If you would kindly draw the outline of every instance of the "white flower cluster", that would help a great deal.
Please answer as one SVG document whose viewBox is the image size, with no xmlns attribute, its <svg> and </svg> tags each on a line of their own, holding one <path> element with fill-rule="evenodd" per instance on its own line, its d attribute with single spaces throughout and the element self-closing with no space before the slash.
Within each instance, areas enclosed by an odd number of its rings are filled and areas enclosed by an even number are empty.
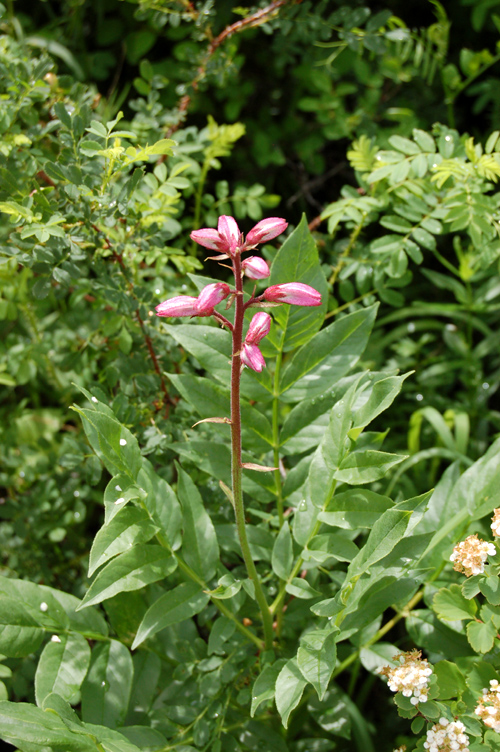
<svg viewBox="0 0 500 752">
<path fill-rule="evenodd" d="M 482 719 L 486 726 L 491 727 L 496 733 L 500 732 L 500 683 L 496 680 L 490 680 L 490 690 L 483 688 L 482 695 L 474 712 Z"/>
<path fill-rule="evenodd" d="M 469 738 L 465 733 L 465 727 L 463 723 L 459 721 L 449 721 L 444 717 L 427 732 L 426 740 L 423 746 L 430 752 L 450 752 L 454 751 L 461 752 L 468 752 L 469 748 Z"/>
<path fill-rule="evenodd" d="M 491 524 L 491 529 L 493 533 L 494 536 L 500 536 L 500 508 L 496 508 L 494 512 Z"/>
<path fill-rule="evenodd" d="M 452 555 L 450 557 L 450 561 L 454 562 L 454 571 L 463 572 L 467 577 L 484 573 L 484 565 L 488 556 L 496 554 L 496 548 L 493 543 L 489 543 L 478 538 L 477 534 L 468 536 L 464 541 L 459 543 L 454 547 Z"/>
<path fill-rule="evenodd" d="M 426 702 L 428 698 L 428 682 L 432 672 L 432 668 L 426 659 L 421 659 L 421 651 L 414 650 L 395 657 L 400 660 L 400 665 L 393 668 L 386 666 L 378 672 L 387 677 L 389 688 L 394 692 L 400 692 L 406 697 L 410 697 L 412 705 L 416 705 L 420 702 Z"/>
</svg>

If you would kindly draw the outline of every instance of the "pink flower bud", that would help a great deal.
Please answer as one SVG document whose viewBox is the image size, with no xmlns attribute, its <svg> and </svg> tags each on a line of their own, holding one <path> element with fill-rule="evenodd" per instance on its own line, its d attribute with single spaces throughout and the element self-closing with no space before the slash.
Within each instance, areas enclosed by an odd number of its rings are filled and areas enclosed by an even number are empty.
<svg viewBox="0 0 500 752">
<path fill-rule="evenodd" d="M 178 296 L 160 303 L 155 309 L 158 316 L 165 317 L 178 317 L 199 315 L 197 307 L 198 299 L 190 296 Z"/>
<path fill-rule="evenodd" d="M 272 239 L 282 234 L 288 225 L 288 224 L 283 218 L 272 217 L 263 220 L 256 224 L 248 234 L 246 238 L 246 246 L 252 246 Z"/>
<path fill-rule="evenodd" d="M 218 225 L 218 230 L 220 237 L 224 239 L 228 245 L 228 249 L 231 255 L 234 253 L 237 247 L 240 242 L 241 234 L 237 224 L 234 218 L 226 215 L 219 216 Z"/>
<path fill-rule="evenodd" d="M 213 311 L 214 307 L 227 297 L 230 293 L 230 289 L 228 285 L 224 283 L 214 283 L 203 288 L 197 300 L 197 311 L 198 315 L 210 315 Z"/>
<path fill-rule="evenodd" d="M 285 303 L 304 306 L 317 306 L 321 305 L 321 297 L 320 293 L 310 286 L 302 283 L 287 283 L 285 284 L 275 285 L 270 287 L 265 290 L 264 295 L 265 300 L 272 302 Z"/>
<path fill-rule="evenodd" d="M 233 217 L 222 215 L 218 221 L 218 229 L 209 228 L 205 228 L 191 232 L 190 236 L 193 241 L 207 248 L 231 255 L 233 255 L 240 242 L 241 235 L 237 224 Z"/>
<path fill-rule="evenodd" d="M 270 276 L 270 270 L 268 265 L 265 260 L 259 257 L 253 256 L 245 259 L 242 263 L 242 267 L 247 277 L 251 279 L 264 279 Z"/>
<path fill-rule="evenodd" d="M 204 228 L 199 230 L 191 232 L 190 236 L 193 241 L 207 248 L 220 251 L 224 250 L 221 246 L 221 239 L 217 230 L 210 228 Z"/>
<path fill-rule="evenodd" d="M 259 348 L 256 344 L 249 344 L 245 342 L 241 352 L 241 362 L 256 372 L 261 372 L 265 366 L 265 361 Z"/>
<path fill-rule="evenodd" d="M 271 324 L 271 316 L 264 312 L 259 312 L 254 315 L 251 321 L 245 340 L 245 344 L 257 345 L 260 341 L 262 339 L 269 333 Z"/>
</svg>

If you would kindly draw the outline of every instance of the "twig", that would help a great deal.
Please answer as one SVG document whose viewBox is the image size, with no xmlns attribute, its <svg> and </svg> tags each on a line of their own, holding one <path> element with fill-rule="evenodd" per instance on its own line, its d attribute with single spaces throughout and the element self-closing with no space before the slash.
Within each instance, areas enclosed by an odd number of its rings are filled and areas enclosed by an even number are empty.
<svg viewBox="0 0 500 752">
<path fill-rule="evenodd" d="M 196 93 L 200 81 L 204 78 L 209 60 L 221 44 L 229 37 L 244 30 L 264 23 L 270 15 L 291 0 L 275 0 L 266 7 L 247 17 L 228 26 L 216 37 L 211 41 L 203 60 L 198 69 L 195 77 L 191 83 L 192 93 Z M 192 94 L 186 94 L 180 99 L 178 109 L 179 118 L 177 123 L 170 126 L 165 135 L 166 138 L 170 138 L 173 133 L 178 129 L 184 120 L 191 102 Z M 302 0 L 296 0 L 296 2 L 302 2 Z M 159 161 L 163 161 L 160 157 Z"/>
<path fill-rule="evenodd" d="M 137 308 L 135 314 L 143 335 L 154 369 L 160 380 L 161 389 L 164 395 L 165 413 L 165 417 L 169 418 L 169 405 L 174 405 L 175 403 L 168 391 L 159 363 L 152 340 L 146 330 L 145 323 L 139 313 L 139 308 Z M 111 250 L 113 254 L 113 258 L 119 265 L 127 283 L 130 292 L 138 303 L 139 302 L 133 290 L 133 285 L 128 276 L 128 271 L 121 254 L 116 251 L 111 245 L 109 238 L 105 236 L 106 248 Z M 92 228 L 97 232 L 103 234 L 103 231 L 98 228 L 95 224 L 91 224 Z M 161 409 L 162 405 L 155 404 L 156 411 Z"/>
</svg>

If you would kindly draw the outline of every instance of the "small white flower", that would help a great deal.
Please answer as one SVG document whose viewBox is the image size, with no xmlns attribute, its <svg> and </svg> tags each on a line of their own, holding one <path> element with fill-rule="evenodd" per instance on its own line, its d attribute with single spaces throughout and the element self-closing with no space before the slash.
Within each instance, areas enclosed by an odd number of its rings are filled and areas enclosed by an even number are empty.
<svg viewBox="0 0 500 752">
<path fill-rule="evenodd" d="M 494 555 L 496 552 L 496 547 L 492 544 L 478 538 L 477 534 L 468 536 L 464 541 L 459 543 L 454 547 L 453 552 L 450 557 L 450 561 L 454 562 L 454 567 L 455 571 L 462 572 L 468 577 L 484 573 L 484 566 L 487 560 L 488 555 Z"/>
<path fill-rule="evenodd" d="M 400 665 L 393 668 L 387 666 L 378 671 L 388 679 L 388 686 L 394 692 L 400 692 L 406 697 L 410 698 L 411 704 L 415 705 L 426 702 L 428 698 L 429 678 L 432 674 L 432 668 L 426 659 L 421 659 L 421 652 L 415 650 L 408 653 L 403 653 L 395 657 L 400 660 Z"/>
</svg>

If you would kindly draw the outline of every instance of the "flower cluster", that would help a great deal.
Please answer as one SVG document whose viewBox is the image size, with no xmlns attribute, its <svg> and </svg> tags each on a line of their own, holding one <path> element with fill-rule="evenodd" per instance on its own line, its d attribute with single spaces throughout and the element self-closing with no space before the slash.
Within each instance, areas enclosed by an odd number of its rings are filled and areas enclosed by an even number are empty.
<svg viewBox="0 0 500 752">
<path fill-rule="evenodd" d="M 475 714 L 479 716 L 487 726 L 491 728 L 498 733 L 500 732 L 500 683 L 496 680 L 490 680 L 490 689 L 483 688 L 482 692 L 482 696 L 479 701 L 475 710 Z"/>
<path fill-rule="evenodd" d="M 254 249 L 260 243 L 267 242 L 284 232 L 288 224 L 284 219 L 274 217 L 262 220 L 248 233 L 245 239 L 233 217 L 220 216 L 217 229 L 207 228 L 193 231 L 190 237 L 197 243 L 207 248 L 218 251 L 220 255 L 210 258 L 220 261 L 228 258 L 232 260 L 237 288 L 233 290 L 223 282 L 207 285 L 197 297 L 187 296 L 178 296 L 160 303 L 155 309 L 158 316 L 167 317 L 198 316 L 202 317 L 213 316 L 231 331 L 241 332 L 241 328 L 237 330 L 215 307 L 228 297 L 228 308 L 236 296 L 243 296 L 241 280 L 242 274 L 253 280 L 264 279 L 270 276 L 270 269 L 265 260 L 254 255 L 240 261 L 241 253 Z M 258 297 L 253 296 L 243 305 L 243 312 L 250 306 L 288 304 L 304 306 L 321 306 L 321 294 L 309 285 L 293 282 L 270 286 Z M 247 334 L 239 352 L 242 364 L 259 373 L 265 367 L 265 361 L 257 344 L 269 333 L 271 320 L 267 313 L 258 313 L 253 317 Z"/>
<path fill-rule="evenodd" d="M 500 536 L 500 508 L 496 508 L 494 512 L 491 524 L 491 529 L 494 536 L 496 537 Z"/>
<path fill-rule="evenodd" d="M 416 705 L 420 702 L 426 702 L 428 698 L 429 678 L 432 673 L 432 668 L 426 659 L 421 659 L 421 651 L 414 650 L 407 653 L 400 654 L 396 657 L 400 662 L 400 666 L 392 667 L 387 666 L 379 670 L 379 673 L 387 677 L 389 688 L 394 692 L 402 692 L 403 696 L 411 698 L 411 704 Z"/>
<path fill-rule="evenodd" d="M 428 732 L 423 747 L 431 752 L 450 752 L 454 751 L 461 752 L 468 752 L 469 748 L 469 738 L 465 733 L 465 727 L 463 723 L 459 721 L 454 721 L 450 722 L 446 718 L 442 717 L 437 724 L 433 725 Z"/>
<path fill-rule="evenodd" d="M 454 570 L 463 573 L 468 577 L 473 575 L 482 574 L 484 571 L 484 565 L 487 559 L 488 555 L 494 555 L 496 551 L 495 545 L 482 540 L 478 538 L 477 534 L 468 536 L 464 541 L 459 543 L 454 547 L 453 552 L 450 557 L 450 561 L 454 562 Z"/>
</svg>

